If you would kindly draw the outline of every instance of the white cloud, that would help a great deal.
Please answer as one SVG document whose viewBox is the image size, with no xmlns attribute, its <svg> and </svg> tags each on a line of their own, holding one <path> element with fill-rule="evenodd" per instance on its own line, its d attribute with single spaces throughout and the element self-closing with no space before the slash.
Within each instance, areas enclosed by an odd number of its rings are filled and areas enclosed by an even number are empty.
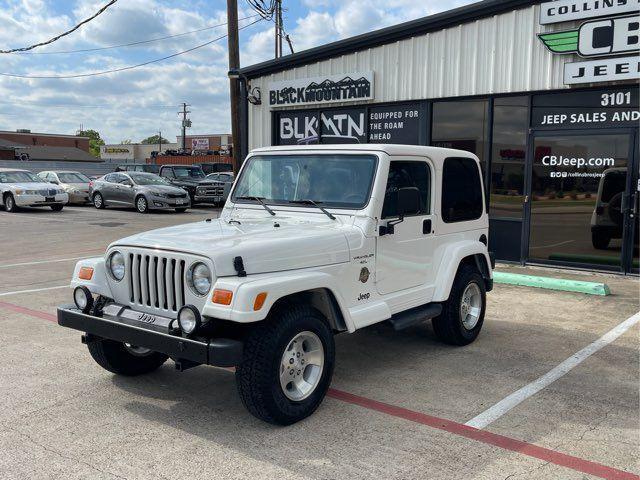
<svg viewBox="0 0 640 480">
<path fill-rule="evenodd" d="M 185 101 L 192 104 L 193 133 L 226 132 L 230 131 L 227 68 L 227 40 L 223 39 L 214 44 L 171 60 L 120 73 L 70 80 L 41 80 L 0 77 L 0 129 L 29 128 L 34 131 L 73 133 L 80 124 L 98 130 L 108 142 L 117 142 L 125 138 L 139 140 L 161 129 L 165 137 L 172 139 L 179 133 L 178 103 Z M 110 8 L 94 21 L 52 45 L 38 49 L 39 52 L 100 47 L 189 31 L 226 22 L 226 9 L 224 0 L 123 0 Z M 464 4 L 471 0 L 388 0 L 384 3 L 372 0 L 303 0 L 286 12 L 288 29 L 297 51 Z M 55 75 L 92 72 L 130 65 L 184 50 L 226 33 L 226 26 L 134 48 L 103 50 L 86 55 L 4 55 L 0 60 L 0 72 Z M 93 14 L 104 4 L 104 0 L 75 0 L 71 9 L 71 2 L 60 0 L 0 0 L 0 48 L 23 46 L 53 37 Z M 274 32 L 272 23 L 262 22 L 241 32 L 241 64 L 245 66 L 273 58 Z M 254 14 L 242 1 L 240 18 Z"/>
</svg>

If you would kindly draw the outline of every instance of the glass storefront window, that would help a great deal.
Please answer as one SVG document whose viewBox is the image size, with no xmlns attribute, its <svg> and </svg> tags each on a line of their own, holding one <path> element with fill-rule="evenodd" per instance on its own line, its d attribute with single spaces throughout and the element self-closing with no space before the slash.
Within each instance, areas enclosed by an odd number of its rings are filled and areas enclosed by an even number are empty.
<svg viewBox="0 0 640 480">
<path fill-rule="evenodd" d="M 431 145 L 439 147 L 452 148 L 472 152 L 480 159 L 483 171 L 486 171 L 485 165 L 484 152 L 489 126 L 487 121 L 488 113 L 488 100 L 474 100 L 472 101 L 457 101 L 435 102 L 433 106 Z"/>
<path fill-rule="evenodd" d="M 506 97 L 496 98 L 494 102 L 492 156 L 491 160 L 490 215 L 496 218 L 504 218 L 521 219 L 523 212 L 526 147 L 529 123 L 528 114 L 528 97 L 524 96 L 517 97 Z"/>
<path fill-rule="evenodd" d="M 623 134 L 604 134 L 574 135 L 539 136 L 535 138 L 532 180 L 532 195 L 529 252 L 529 258 L 569 263 L 596 265 L 602 268 L 620 268 L 624 228 L 622 205 L 626 187 L 629 161 L 630 136 Z"/>
</svg>

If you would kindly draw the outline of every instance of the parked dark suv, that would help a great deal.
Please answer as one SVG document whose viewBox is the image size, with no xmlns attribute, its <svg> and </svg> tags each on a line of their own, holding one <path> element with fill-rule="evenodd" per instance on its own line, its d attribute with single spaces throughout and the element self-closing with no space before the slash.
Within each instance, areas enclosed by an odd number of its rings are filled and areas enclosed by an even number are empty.
<svg viewBox="0 0 640 480">
<path fill-rule="evenodd" d="M 201 167 L 196 165 L 163 165 L 160 169 L 160 175 L 174 185 L 185 189 L 189 194 L 192 204 L 201 203 L 209 203 L 218 204 L 223 201 L 224 191 L 223 185 L 206 178 L 206 176 Z"/>
</svg>

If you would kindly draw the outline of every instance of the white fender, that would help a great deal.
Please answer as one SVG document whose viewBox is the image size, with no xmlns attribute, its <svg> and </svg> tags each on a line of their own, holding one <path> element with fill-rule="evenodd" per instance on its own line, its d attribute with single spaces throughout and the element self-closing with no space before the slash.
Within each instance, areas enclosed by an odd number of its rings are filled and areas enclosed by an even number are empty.
<svg viewBox="0 0 640 480">
<path fill-rule="evenodd" d="M 77 262 L 74 271 L 70 286 L 73 289 L 78 286 L 85 286 L 95 295 L 101 295 L 110 298 L 114 298 L 108 282 L 104 258 L 100 257 L 93 257 L 95 258 L 84 259 Z M 86 267 L 93 268 L 93 277 L 89 280 L 83 280 L 79 278 L 79 272 L 82 267 Z"/>
<path fill-rule="evenodd" d="M 447 301 L 460 263 L 463 258 L 473 255 L 480 254 L 485 258 L 489 273 L 492 279 L 491 262 L 485 245 L 476 240 L 465 240 L 448 245 L 441 259 L 437 274 L 438 280 L 434 294 L 433 302 Z"/>
<path fill-rule="evenodd" d="M 243 323 L 254 322 L 264 320 L 276 301 L 286 296 L 305 291 L 322 288 L 327 289 L 333 293 L 349 331 L 355 330 L 349 311 L 337 285 L 334 277 L 326 273 L 314 271 L 301 271 L 288 273 L 255 275 L 250 277 L 227 277 L 219 278 L 213 288 L 233 291 L 232 305 L 226 306 L 212 303 L 209 298 L 202 311 L 203 315 Z M 267 293 L 266 299 L 263 306 L 258 311 L 254 311 L 254 303 L 257 295 L 263 292 Z"/>
</svg>

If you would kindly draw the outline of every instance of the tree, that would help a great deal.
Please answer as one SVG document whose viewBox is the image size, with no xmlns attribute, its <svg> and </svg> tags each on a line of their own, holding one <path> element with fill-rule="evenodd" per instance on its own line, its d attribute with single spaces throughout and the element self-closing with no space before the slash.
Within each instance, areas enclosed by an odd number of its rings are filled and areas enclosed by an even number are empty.
<svg viewBox="0 0 640 480">
<path fill-rule="evenodd" d="M 78 132 L 78 136 L 87 137 L 89 138 L 89 150 L 92 155 L 98 157 L 100 156 L 100 146 L 105 145 L 105 141 L 101 139 L 99 132 L 90 128 L 89 130 L 81 130 Z"/>
<path fill-rule="evenodd" d="M 162 138 L 158 135 L 154 135 L 142 140 L 141 143 L 144 144 L 159 144 L 161 140 L 163 144 L 171 143 L 167 140 L 168 139 Z"/>
</svg>

